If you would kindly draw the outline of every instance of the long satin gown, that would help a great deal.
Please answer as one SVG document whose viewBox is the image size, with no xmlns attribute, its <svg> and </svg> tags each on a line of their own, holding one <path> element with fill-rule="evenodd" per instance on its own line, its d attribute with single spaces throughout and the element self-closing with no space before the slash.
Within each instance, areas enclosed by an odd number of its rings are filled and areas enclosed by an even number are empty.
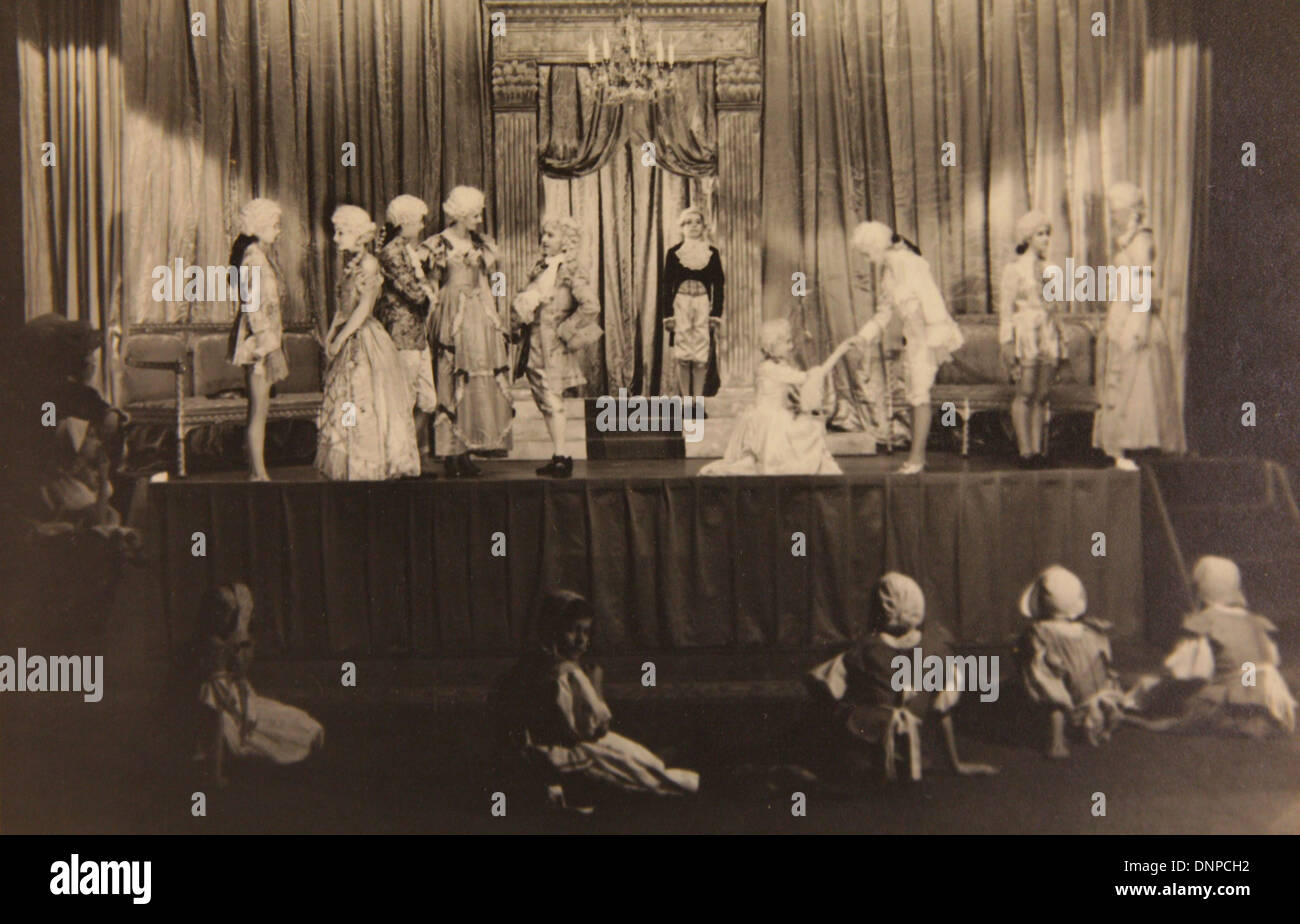
<svg viewBox="0 0 1300 924">
<path fill-rule="evenodd" d="M 323 401 L 318 420 L 318 448 L 314 466 L 329 480 L 381 480 L 420 475 L 420 461 L 411 409 L 414 399 L 396 347 L 383 325 L 372 315 L 350 337 L 326 369 Z M 362 254 L 348 262 L 339 283 L 339 302 L 344 321 L 383 285 L 377 260 L 370 254 Z"/>
<path fill-rule="evenodd" d="M 437 456 L 455 456 L 467 451 L 490 452 L 510 449 L 513 409 L 510 394 L 509 329 L 490 290 L 489 277 L 496 264 L 496 253 L 489 239 L 479 239 L 478 243 L 458 244 L 444 233 L 436 236 L 446 250 L 438 262 L 440 285 L 434 334 L 435 382 L 439 402 L 435 419 L 435 449 Z"/>
</svg>

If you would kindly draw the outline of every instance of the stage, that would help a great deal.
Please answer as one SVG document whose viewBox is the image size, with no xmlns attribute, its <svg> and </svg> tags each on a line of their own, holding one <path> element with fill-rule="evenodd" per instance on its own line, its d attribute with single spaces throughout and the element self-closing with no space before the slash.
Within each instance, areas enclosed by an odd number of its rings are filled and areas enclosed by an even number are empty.
<svg viewBox="0 0 1300 924">
<path fill-rule="evenodd" d="M 274 469 L 272 483 L 248 483 L 240 472 L 141 485 L 144 519 L 154 546 L 169 650 L 190 638 L 199 591 L 213 582 L 247 580 L 256 598 L 259 659 L 438 658 L 509 656 L 525 642 L 531 603 L 541 588 L 561 584 L 588 593 L 602 615 L 597 644 L 604 655 L 635 656 L 656 651 L 802 651 L 848 640 L 877 576 L 891 568 L 914 575 L 926 590 L 929 617 L 945 623 L 965 646 L 1002 646 L 1018 634 L 1017 594 L 1040 567 L 1057 561 L 1078 572 L 1089 590 L 1089 612 L 1115 623 L 1115 637 L 1134 636 L 1144 624 L 1141 475 L 1096 466 L 1020 471 L 1002 461 L 933 454 L 929 471 L 917 477 L 892 474 L 902 457 L 842 457 L 843 477 L 695 478 L 703 460 L 578 462 L 571 480 L 538 479 L 531 463 L 484 460 L 480 479 L 427 478 L 385 483 L 328 483 L 308 468 Z M 1093 556 L 1097 533 L 1105 533 L 1105 556 Z M 196 555 L 196 533 L 203 533 L 204 554 Z"/>
</svg>

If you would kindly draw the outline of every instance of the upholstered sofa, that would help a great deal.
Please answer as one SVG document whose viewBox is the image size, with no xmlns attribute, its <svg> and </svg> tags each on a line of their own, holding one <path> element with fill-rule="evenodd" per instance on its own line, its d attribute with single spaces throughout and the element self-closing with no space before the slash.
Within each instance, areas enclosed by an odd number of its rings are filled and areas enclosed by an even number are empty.
<svg viewBox="0 0 1300 924">
<path fill-rule="evenodd" d="M 969 453 L 971 416 L 982 411 L 1008 411 L 1014 396 L 1014 387 L 1001 360 L 997 316 L 972 317 L 964 316 L 958 319 L 966 340 L 964 346 L 955 353 L 951 362 L 942 366 L 931 394 L 933 405 L 939 410 L 950 404 L 962 421 L 962 455 Z M 1049 408 L 1055 412 L 1095 412 L 1097 405 L 1095 394 L 1096 343 L 1103 319 L 1103 315 L 1079 313 L 1064 316 L 1064 327 L 1067 343 L 1068 359 L 1058 370 L 1049 398 Z"/>
<path fill-rule="evenodd" d="M 192 430 L 211 425 L 245 422 L 247 410 L 243 369 L 227 363 L 227 330 L 197 327 L 185 330 L 133 331 L 127 341 L 123 365 L 123 404 L 135 429 L 163 425 L 173 429 L 176 440 L 175 474 L 183 477 L 187 470 L 187 436 Z M 283 343 L 290 371 L 288 379 L 276 385 L 267 420 L 315 420 L 321 405 L 321 350 L 309 332 L 285 332 Z"/>
</svg>

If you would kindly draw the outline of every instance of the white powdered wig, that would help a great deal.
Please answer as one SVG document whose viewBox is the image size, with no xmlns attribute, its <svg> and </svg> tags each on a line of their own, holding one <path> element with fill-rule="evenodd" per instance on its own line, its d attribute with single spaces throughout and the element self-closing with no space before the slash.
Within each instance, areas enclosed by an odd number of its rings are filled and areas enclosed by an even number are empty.
<svg viewBox="0 0 1300 924">
<path fill-rule="evenodd" d="M 270 228 L 281 215 L 282 210 L 278 203 L 273 200 L 259 197 L 248 201 L 241 209 L 238 217 L 239 233 L 256 237 L 263 237 L 262 232 Z"/>
<path fill-rule="evenodd" d="M 451 191 L 443 205 L 443 213 L 452 221 L 463 221 L 483 210 L 485 203 L 485 197 L 482 191 L 476 188 L 468 186 L 457 186 Z"/>
<path fill-rule="evenodd" d="M 1038 210 L 1031 210 L 1019 218 L 1015 225 L 1015 243 L 1018 245 L 1027 243 L 1039 228 L 1046 227 L 1050 233 L 1051 227 L 1051 222 L 1047 215 Z"/>
<path fill-rule="evenodd" d="M 1134 184 L 1127 182 L 1122 182 L 1111 185 L 1107 192 L 1107 201 L 1111 208 L 1120 209 L 1131 209 L 1138 213 L 1139 220 L 1144 216 L 1146 207 L 1144 194 L 1140 188 Z"/>
<path fill-rule="evenodd" d="M 355 205 L 346 204 L 340 206 L 332 213 L 331 220 L 335 228 L 356 234 L 360 243 L 365 243 L 374 237 L 376 230 L 376 225 L 365 210 Z"/>
<path fill-rule="evenodd" d="M 765 322 L 761 325 L 759 334 L 760 340 L 760 348 L 765 355 L 772 355 L 772 348 L 791 335 L 791 325 L 787 319 L 773 319 Z"/>
<path fill-rule="evenodd" d="M 880 222 L 871 221 L 860 223 L 853 231 L 850 241 L 852 247 L 864 255 L 874 258 L 884 254 L 892 244 L 893 232 L 890 227 Z"/>
<path fill-rule="evenodd" d="M 576 251 L 579 245 L 581 237 L 581 228 L 577 220 L 571 217 L 559 215 L 547 218 L 542 223 L 542 232 L 555 231 L 559 236 L 562 243 L 561 251 L 569 253 Z"/>
<path fill-rule="evenodd" d="M 394 198 L 388 205 L 386 211 L 386 221 L 395 226 L 401 226 L 411 221 L 418 220 L 422 221 L 428 215 L 429 209 L 426 203 L 415 195 L 403 194 Z"/>
</svg>

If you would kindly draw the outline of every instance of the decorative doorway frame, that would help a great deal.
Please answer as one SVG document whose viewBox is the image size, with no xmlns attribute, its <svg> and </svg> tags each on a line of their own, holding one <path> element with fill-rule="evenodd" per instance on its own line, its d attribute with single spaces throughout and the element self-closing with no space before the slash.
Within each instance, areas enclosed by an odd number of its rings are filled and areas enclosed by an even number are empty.
<svg viewBox="0 0 1300 924">
<path fill-rule="evenodd" d="M 727 308 L 718 343 L 722 387 L 751 387 L 757 361 L 762 249 L 760 188 L 763 83 L 762 24 L 764 0 L 717 0 L 698 2 L 636 2 L 636 14 L 674 47 L 678 62 L 714 62 L 718 145 L 716 237 L 727 280 Z M 538 161 L 538 66 L 560 64 L 585 65 L 588 36 L 604 32 L 615 34 L 627 5 L 620 0 L 484 0 L 484 21 L 490 31 L 491 96 L 494 150 L 495 200 L 499 245 L 508 279 L 525 279 L 538 231 L 541 176 Z M 493 15 L 504 13 L 503 34 L 493 34 Z"/>
</svg>

